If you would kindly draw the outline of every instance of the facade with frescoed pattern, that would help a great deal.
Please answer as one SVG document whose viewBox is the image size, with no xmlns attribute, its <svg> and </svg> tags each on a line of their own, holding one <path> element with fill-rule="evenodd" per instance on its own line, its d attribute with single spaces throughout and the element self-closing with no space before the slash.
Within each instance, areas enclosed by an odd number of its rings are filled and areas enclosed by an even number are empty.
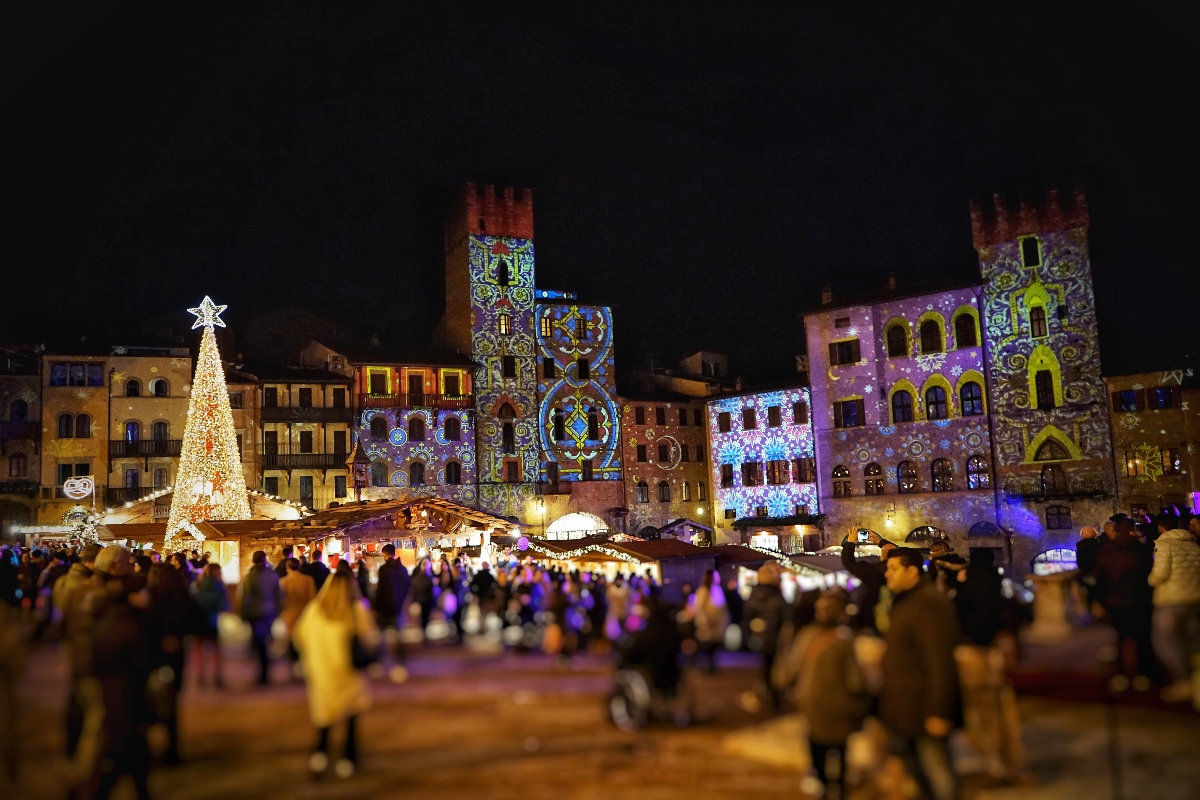
<svg viewBox="0 0 1200 800">
<path fill-rule="evenodd" d="M 712 485 L 708 467 L 708 441 L 704 400 L 661 391 L 620 398 L 625 481 L 625 504 L 628 509 L 628 531 L 636 535 L 648 526 L 658 530 L 679 519 L 695 520 L 711 527 Z"/>
</svg>

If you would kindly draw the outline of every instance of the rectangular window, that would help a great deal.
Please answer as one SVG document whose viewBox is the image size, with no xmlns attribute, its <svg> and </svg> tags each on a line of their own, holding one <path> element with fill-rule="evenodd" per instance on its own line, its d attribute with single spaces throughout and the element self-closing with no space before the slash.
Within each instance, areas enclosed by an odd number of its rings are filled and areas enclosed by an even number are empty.
<svg viewBox="0 0 1200 800">
<path fill-rule="evenodd" d="M 858 427 L 865 424 L 864 401 L 860 399 L 837 401 L 834 405 L 835 427 L 840 428 Z"/>
<path fill-rule="evenodd" d="M 511 315 L 504 313 L 498 314 L 498 333 L 501 335 L 510 335 L 512 332 Z"/>
<path fill-rule="evenodd" d="M 278 389 L 275 387 L 267 387 L 263 389 L 263 408 L 274 408 L 278 407 Z"/>
<path fill-rule="evenodd" d="M 646 425 L 646 411 L 645 407 L 639 406 L 635 406 L 634 410 L 635 416 L 635 425 Z"/>
<path fill-rule="evenodd" d="M 509 483 L 520 483 L 520 465 L 518 460 L 514 459 L 505 459 L 504 466 L 505 481 Z"/>
<path fill-rule="evenodd" d="M 279 490 L 278 477 L 265 477 L 263 482 L 264 484 L 264 492 L 269 495 L 278 496 Z"/>
<path fill-rule="evenodd" d="M 347 406 L 347 392 L 345 388 L 334 388 L 332 391 L 332 407 L 336 409 L 345 409 Z"/>
<path fill-rule="evenodd" d="M 103 386 L 105 382 L 104 379 L 104 364 L 87 364 L 87 386 Z"/>
<path fill-rule="evenodd" d="M 1043 410 L 1052 409 L 1056 406 L 1054 393 L 1053 378 L 1050 370 L 1039 370 L 1035 375 L 1035 387 L 1037 403 L 1037 407 Z"/>
<path fill-rule="evenodd" d="M 1125 457 L 1128 476 L 1144 476 L 1146 473 L 1146 466 L 1144 457 L 1135 451 L 1127 451 L 1125 453 Z"/>
<path fill-rule="evenodd" d="M 348 439 L 347 432 L 342 430 L 333 431 L 333 451 L 335 454 L 342 455 L 347 453 L 347 441 Z"/>
<path fill-rule="evenodd" d="M 449 397 L 461 397 L 462 393 L 460 381 L 460 375 L 455 373 L 443 373 L 443 395 Z"/>
<path fill-rule="evenodd" d="M 386 395 L 389 391 L 389 377 L 387 371 L 375 370 L 368 373 L 368 393 L 374 395 Z"/>
<path fill-rule="evenodd" d="M 757 486 L 762 485 L 762 465 L 757 462 L 746 462 L 741 465 L 742 486 Z"/>
<path fill-rule="evenodd" d="M 581 340 L 585 340 L 589 338 L 589 325 L 587 319 L 583 317 L 579 317 L 576 321 L 576 330 L 577 338 Z"/>
<path fill-rule="evenodd" d="M 548 356 L 543 358 L 543 377 L 547 379 L 553 379 L 557 378 L 557 367 L 555 359 Z"/>
<path fill-rule="evenodd" d="M 736 510 L 731 508 L 725 508 L 724 511 L 724 519 L 728 520 L 732 520 L 736 519 Z"/>
<path fill-rule="evenodd" d="M 278 431 L 263 431 L 263 454 L 273 456 L 278 454 Z"/>
<path fill-rule="evenodd" d="M 839 329 L 848 328 L 850 327 L 850 317 L 839 317 L 835 319 L 835 327 Z"/>
<path fill-rule="evenodd" d="M 1136 412 L 1138 409 L 1138 392 L 1134 389 L 1118 391 L 1114 393 L 1114 410 L 1121 412 Z"/>
<path fill-rule="evenodd" d="M 703 462 L 705 459 L 705 449 L 704 445 L 696 445 L 696 462 Z"/>
<path fill-rule="evenodd" d="M 1165 448 L 1161 450 L 1162 469 L 1163 475 L 1178 475 L 1182 474 L 1182 463 L 1180 455 L 1180 450 L 1176 448 Z"/>
<path fill-rule="evenodd" d="M 655 407 L 655 424 L 661 426 L 666 426 L 666 409 L 663 407 Z"/>
<path fill-rule="evenodd" d="M 794 404 L 793 407 L 793 424 L 807 424 L 809 421 L 808 407 L 806 402 L 801 401 Z"/>
<path fill-rule="evenodd" d="M 1036 266 L 1040 264 L 1040 259 L 1039 244 L 1037 238 L 1032 236 L 1020 239 L 1023 266 L 1028 267 Z"/>
<path fill-rule="evenodd" d="M 729 464 L 722 464 L 720 468 L 721 475 L 720 482 L 721 487 L 726 488 L 730 488 L 734 486 L 733 479 L 733 465 Z"/>
<path fill-rule="evenodd" d="M 1169 409 L 1173 407 L 1173 390 L 1169 387 L 1156 387 L 1150 390 L 1149 397 L 1151 404 L 1154 409 Z"/>
<path fill-rule="evenodd" d="M 849 340 L 830 343 L 829 348 L 830 365 L 836 365 L 857 364 L 861 358 L 860 347 L 858 338 Z"/>
<path fill-rule="evenodd" d="M 67 385 L 67 380 L 68 366 L 66 363 L 56 362 L 51 364 L 50 373 L 50 386 L 63 386 Z"/>
<path fill-rule="evenodd" d="M 539 326 L 540 334 L 543 339 L 547 339 L 551 337 L 552 333 L 551 320 L 548 316 L 542 316 L 539 321 Z"/>
<path fill-rule="evenodd" d="M 313 453 L 313 431 L 299 431 L 299 447 L 300 453 Z"/>
<path fill-rule="evenodd" d="M 70 364 L 68 371 L 68 385 L 73 386 L 84 386 L 86 383 L 86 376 L 85 365 L 81 364 Z"/>
<path fill-rule="evenodd" d="M 501 357 L 501 372 L 503 378 L 517 378 L 517 365 L 515 356 L 506 355 Z"/>
<path fill-rule="evenodd" d="M 790 473 L 790 463 L 786 460 L 773 460 L 767 462 L 766 479 L 768 485 L 782 485 L 789 483 Z"/>
<path fill-rule="evenodd" d="M 670 459 L 670 448 L 668 444 L 664 443 L 660 443 L 657 448 L 658 459 L 659 463 L 669 463 Z"/>
<path fill-rule="evenodd" d="M 782 426 L 782 416 L 780 406 L 770 406 L 768 409 L 768 427 L 774 428 Z"/>
<path fill-rule="evenodd" d="M 590 458 L 581 462 L 581 480 L 586 481 L 593 481 L 593 462 Z"/>
<path fill-rule="evenodd" d="M 343 498 L 347 497 L 347 477 L 343 475 L 338 475 L 334 477 L 334 492 L 335 498 Z"/>
<path fill-rule="evenodd" d="M 244 398 L 244 392 L 240 391 L 233 392 L 232 391 L 228 393 L 229 395 L 229 399 L 230 407 L 233 408 L 239 409 L 243 408 Z"/>
<path fill-rule="evenodd" d="M 556 489 L 559 481 L 559 465 L 555 462 L 547 462 L 545 467 L 547 483 Z"/>
<path fill-rule="evenodd" d="M 689 445 L 685 444 L 680 444 L 680 462 L 689 462 Z"/>
<path fill-rule="evenodd" d="M 298 405 L 302 408 L 311 408 L 313 405 L 313 394 L 311 388 L 300 388 L 298 391 Z"/>
<path fill-rule="evenodd" d="M 751 408 L 744 408 L 742 411 L 742 418 L 743 430 L 749 431 L 757 429 L 757 422 L 755 409 Z"/>
<path fill-rule="evenodd" d="M 815 463 L 813 459 L 809 458 L 799 458 L 793 460 L 792 464 L 793 470 L 793 481 L 797 483 L 812 483 L 816 481 L 815 470 Z"/>
<path fill-rule="evenodd" d="M 678 417 L 680 426 L 688 426 L 688 416 L 687 409 L 682 407 L 678 409 Z"/>
<path fill-rule="evenodd" d="M 74 475 L 74 468 L 72 464 L 59 464 L 57 467 L 56 485 L 60 486 L 64 484 L 66 480 L 71 479 Z"/>
<path fill-rule="evenodd" d="M 636 461 L 642 463 L 649 463 L 647 445 L 641 444 L 636 446 Z"/>
<path fill-rule="evenodd" d="M 586 380 L 590 379 L 590 361 L 586 358 L 579 358 L 577 362 L 577 372 L 579 380 Z"/>
<path fill-rule="evenodd" d="M 693 409 L 693 424 L 698 427 L 701 427 L 703 424 L 703 414 L 701 409 Z"/>
<path fill-rule="evenodd" d="M 720 433 L 726 433 L 731 431 L 731 416 L 730 412 L 720 412 L 718 415 L 718 429 Z"/>
</svg>

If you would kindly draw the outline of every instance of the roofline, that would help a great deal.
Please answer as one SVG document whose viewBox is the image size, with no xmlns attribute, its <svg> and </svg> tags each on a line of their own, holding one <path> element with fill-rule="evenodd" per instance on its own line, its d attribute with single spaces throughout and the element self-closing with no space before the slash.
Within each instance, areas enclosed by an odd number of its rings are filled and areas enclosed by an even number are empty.
<svg viewBox="0 0 1200 800">
<path fill-rule="evenodd" d="M 869 293 L 865 293 L 839 301 L 823 304 L 801 311 L 800 317 L 814 316 L 826 312 L 861 306 L 870 306 L 928 295 L 972 288 L 982 289 L 984 285 L 983 280 L 973 280 L 969 281 L 958 281 L 923 289 L 915 285 L 909 289 L 896 289 L 894 294 L 889 294 L 876 300 L 869 299 L 879 291 L 888 291 L 886 288 Z"/>
<path fill-rule="evenodd" d="M 707 396 L 701 399 L 706 402 L 737 397 L 756 395 L 785 391 L 792 389 L 807 389 L 811 390 L 811 384 L 807 382 L 789 382 L 784 385 L 771 388 L 762 388 L 723 393 Z"/>
</svg>

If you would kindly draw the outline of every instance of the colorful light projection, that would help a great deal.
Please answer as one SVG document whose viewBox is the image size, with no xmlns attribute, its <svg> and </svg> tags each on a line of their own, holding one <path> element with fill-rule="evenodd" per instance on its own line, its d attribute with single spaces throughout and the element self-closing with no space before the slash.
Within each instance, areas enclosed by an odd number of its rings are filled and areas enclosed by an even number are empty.
<svg viewBox="0 0 1200 800">
<path fill-rule="evenodd" d="M 808 389 L 798 387 L 793 389 L 735 396 L 709 401 L 708 407 L 711 477 L 715 511 L 719 522 L 724 521 L 724 510 L 733 509 L 737 518 L 756 516 L 759 509 L 765 508 L 768 517 L 778 518 L 796 515 L 798 507 L 810 514 L 818 513 L 817 483 L 797 483 L 797 474 L 792 464 L 796 459 L 814 459 L 814 444 L 811 416 L 803 423 L 794 422 L 794 408 L 799 402 L 809 408 L 811 397 Z M 768 483 L 768 462 L 788 462 L 787 481 L 774 486 Z M 742 464 L 757 463 L 761 485 L 745 485 Z M 753 409 L 756 425 L 753 430 L 744 430 L 743 409 Z M 723 433 L 719 430 L 721 412 L 730 413 L 731 431 Z M 722 465 L 732 466 L 732 486 L 722 486 Z M 770 423 L 773 413 L 779 413 L 780 425 L 772 428 Z"/>
<path fill-rule="evenodd" d="M 371 485 L 363 490 L 363 499 L 439 497 L 472 506 L 477 500 L 475 481 L 476 460 L 474 427 L 469 412 L 427 408 L 397 409 L 366 408 L 361 411 L 357 433 L 359 445 L 374 464 L 386 464 L 386 486 Z M 411 440 L 409 434 L 415 418 L 423 422 L 424 439 L 417 441 Z M 418 462 L 422 464 L 423 484 L 411 485 L 411 465 Z M 459 428 L 458 440 L 451 440 L 447 435 L 448 420 L 457 420 Z M 459 483 L 452 483 L 454 464 L 459 472 Z M 374 438 L 382 426 L 384 438 Z M 374 419 L 383 419 L 383 425 L 376 424 L 372 425 Z"/>
</svg>

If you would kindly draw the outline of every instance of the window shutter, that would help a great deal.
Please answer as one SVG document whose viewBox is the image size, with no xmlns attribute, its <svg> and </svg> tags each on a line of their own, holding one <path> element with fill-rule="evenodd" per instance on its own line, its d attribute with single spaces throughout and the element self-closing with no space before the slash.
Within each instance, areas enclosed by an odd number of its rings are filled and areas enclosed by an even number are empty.
<svg viewBox="0 0 1200 800">
<path fill-rule="evenodd" d="M 1136 402 L 1137 410 L 1143 410 L 1148 408 L 1152 405 L 1153 391 L 1152 389 L 1141 389 L 1136 394 Z"/>
<path fill-rule="evenodd" d="M 1117 413 L 1121 412 L 1121 405 L 1120 396 L 1121 394 L 1118 390 L 1111 393 L 1112 410 Z"/>
<path fill-rule="evenodd" d="M 842 427 L 842 407 L 841 402 L 835 402 L 833 407 L 834 413 L 834 419 L 835 427 Z"/>
<path fill-rule="evenodd" d="M 853 363 L 858 363 L 861 359 L 860 342 L 857 338 L 852 341 L 852 353 Z"/>
<path fill-rule="evenodd" d="M 863 399 L 859 399 L 855 401 L 857 408 L 857 416 L 859 426 L 865 425 L 865 404 Z"/>
<path fill-rule="evenodd" d="M 837 359 L 837 350 L 836 343 L 831 343 L 828 345 L 829 351 L 829 361 L 830 365 L 836 365 L 839 363 Z"/>
</svg>

